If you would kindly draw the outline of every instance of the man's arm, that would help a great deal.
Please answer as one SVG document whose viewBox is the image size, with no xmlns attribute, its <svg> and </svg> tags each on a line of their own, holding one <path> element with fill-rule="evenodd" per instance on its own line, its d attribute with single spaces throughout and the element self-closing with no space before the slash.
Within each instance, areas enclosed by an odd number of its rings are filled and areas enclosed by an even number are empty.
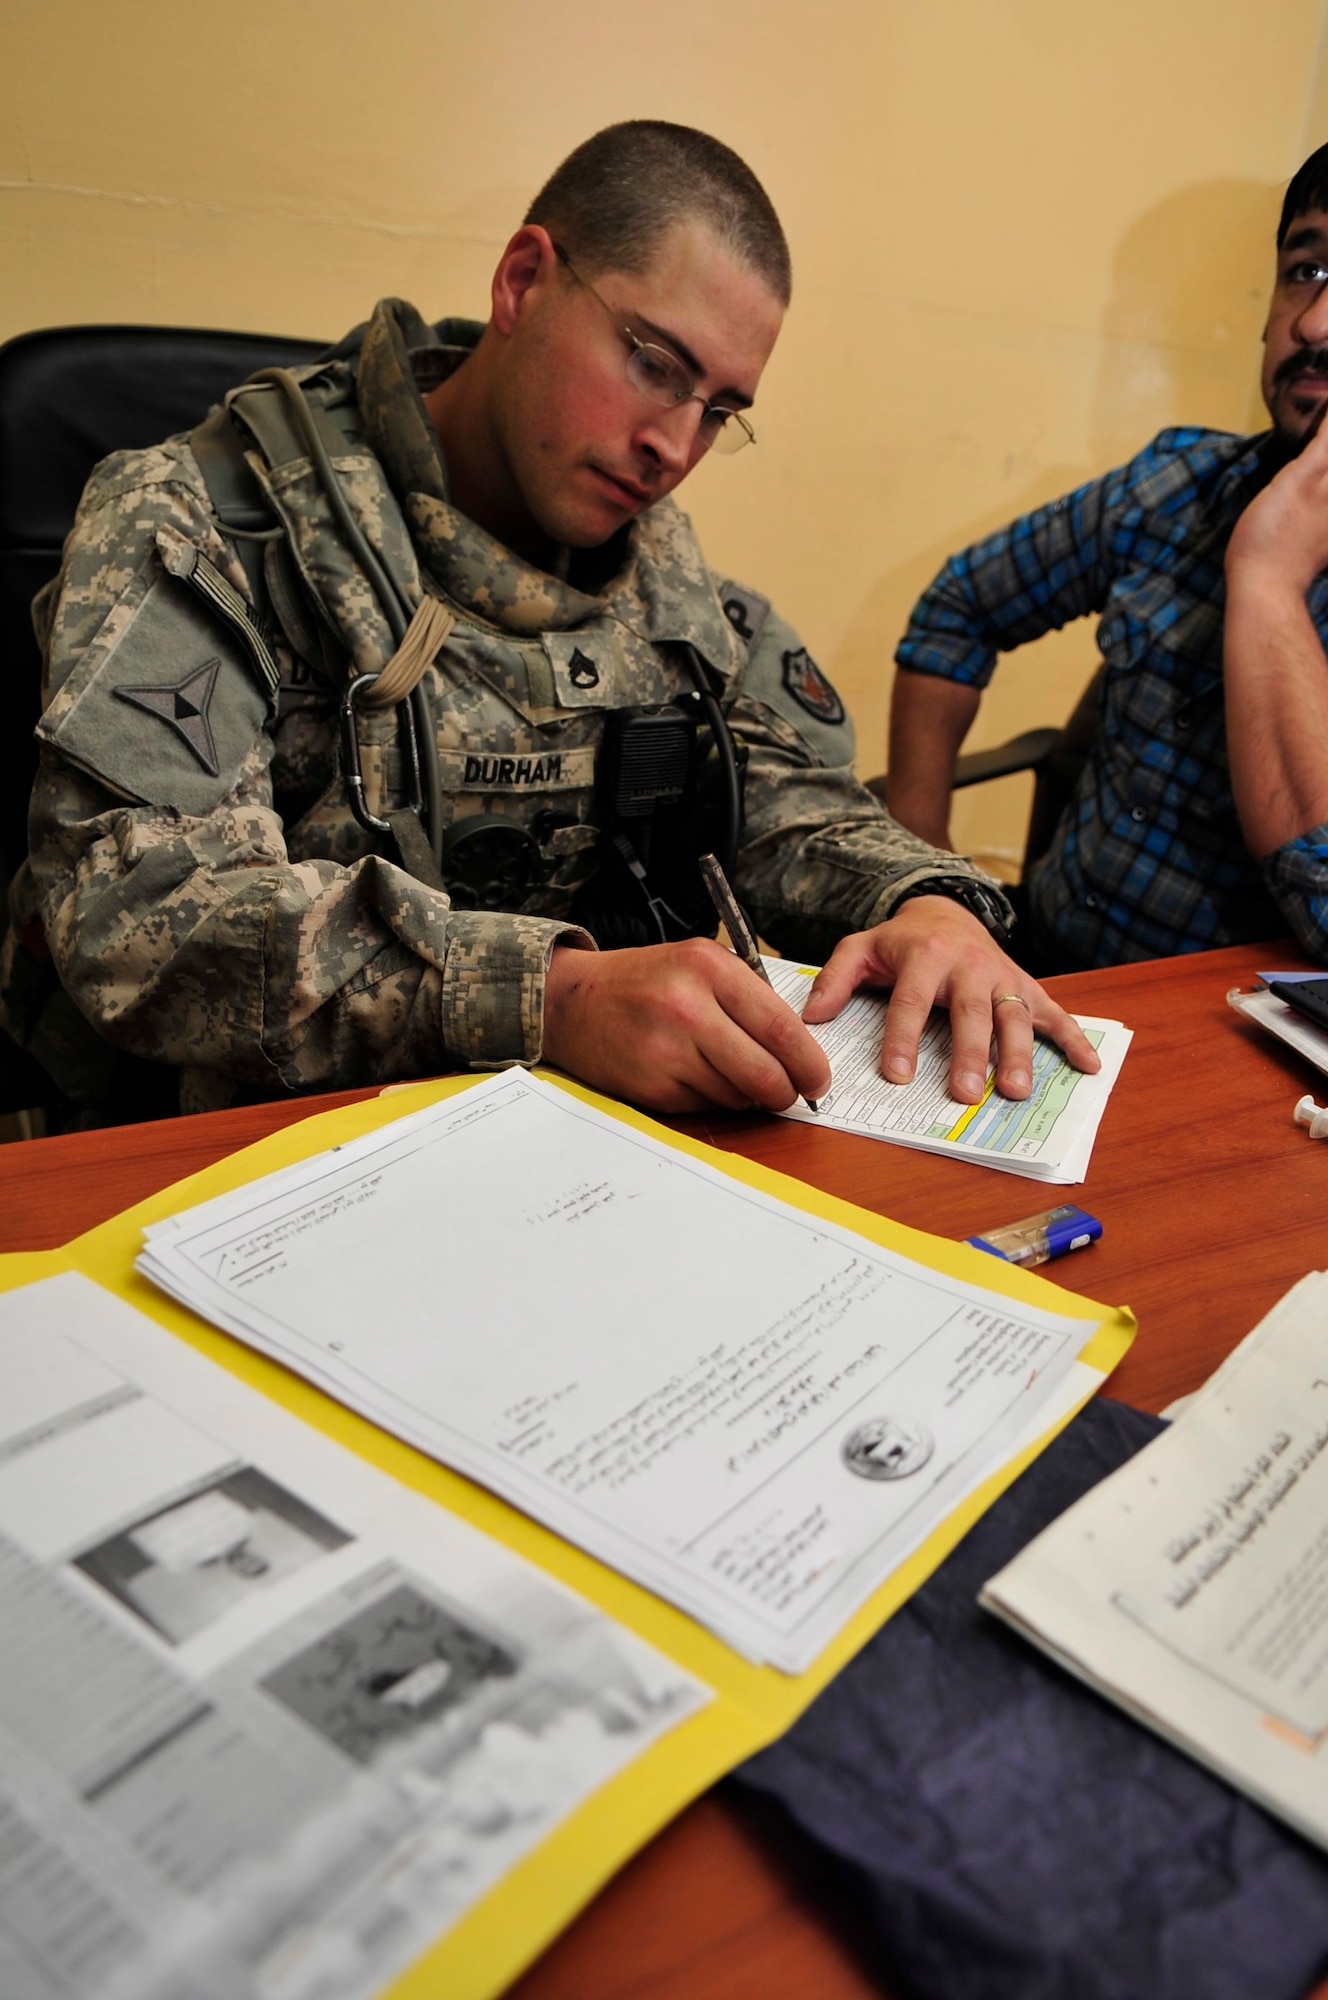
<svg viewBox="0 0 1328 2000">
<path fill-rule="evenodd" d="M 106 462 L 91 483 L 69 544 L 49 641 L 43 752 L 31 810 L 31 867 L 47 939 L 64 987 L 107 1040 L 152 1059 L 210 1071 L 270 1092 L 425 1075 L 447 1067 L 540 1059 L 545 965 L 556 942 L 591 945 L 584 932 L 543 918 L 454 910 L 445 897 L 380 857 L 292 861 L 273 800 L 263 698 L 234 636 L 204 615 L 160 559 L 162 532 L 197 548 L 244 592 L 244 574 L 212 523 L 204 491 L 180 446 Z M 201 672 L 192 739 L 143 697 L 144 684 L 162 685 Z"/>
<path fill-rule="evenodd" d="M 1031 513 L 950 558 L 916 604 L 898 651 L 890 717 L 888 768 L 890 812 L 900 823 L 938 847 L 949 847 L 950 796 L 956 755 L 973 721 L 999 655 L 1104 606 L 1111 576 L 1110 530 L 1122 496 L 1154 450 L 1152 446 L 1132 464 Z"/>
<path fill-rule="evenodd" d="M 956 1101 L 976 1104 L 983 1094 L 991 1039 L 996 1037 L 996 1088 L 1011 1099 L 1027 1098 L 1031 1087 L 1034 1030 L 1057 1043 L 1076 1069 L 1095 1074 L 1101 1061 L 1074 1019 L 1002 951 L 975 917 L 957 903 L 939 896 L 914 897 L 889 920 L 843 940 L 815 982 L 803 1018 L 816 1023 L 832 1019 L 860 987 L 891 990 L 879 1061 L 882 1076 L 904 1085 L 915 1075 L 919 1041 L 934 1006 L 945 1006 L 950 1016 L 952 1043 L 948 1089 Z"/>
<path fill-rule="evenodd" d="M 968 684 L 900 669 L 895 678 L 890 714 L 888 794 L 890 812 L 898 822 L 938 848 L 952 847 L 949 820 L 955 758 L 980 705 L 980 689 Z"/>
<path fill-rule="evenodd" d="M 818 1098 L 830 1087 L 830 1067 L 801 1019 L 735 956 L 707 939 L 592 955 L 555 948 L 546 977 L 544 1047 L 547 1059 L 593 1086 L 664 1112 L 696 1111 L 713 1104 L 786 1110 L 798 1096 Z M 888 1081 L 907 1084 L 915 1074 L 919 1041 L 934 1005 L 948 1008 L 953 1033 L 949 1091 L 957 1101 L 975 1103 L 983 1096 L 992 1035 L 997 1041 L 996 1084 L 1001 1094 L 1018 1100 L 1030 1094 L 1034 1030 L 1058 1042 L 1077 1069 L 1095 1073 L 1101 1063 L 1075 1021 L 1002 952 L 973 914 L 940 894 L 911 899 L 894 918 L 842 940 L 814 985 L 803 1020 L 828 1022 L 862 986 L 891 990 L 878 1066 Z"/>
<path fill-rule="evenodd" d="M 1000 888 L 965 858 L 939 849 L 898 823 L 854 778 L 852 725 L 828 682 L 809 681 L 807 657 L 791 629 L 772 611 L 754 645 L 730 713 L 749 750 L 746 823 L 736 882 L 765 935 L 783 948 L 802 953 L 804 928 L 826 932 L 838 918 L 841 931 L 805 1010 L 807 1021 L 827 1021 L 864 985 L 892 991 L 881 1051 L 881 1074 L 903 1084 L 914 1076 L 919 1040 L 934 1004 L 950 1010 L 952 1033 L 950 1089 L 959 1101 L 976 1102 L 983 1090 L 993 1033 L 997 1043 L 996 1087 L 1014 1099 L 1029 1094 L 1033 1027 L 1053 1038 L 1079 1068 L 1096 1070 L 1097 1059 L 1075 1022 L 1010 960 L 971 905 L 980 905 L 994 929 L 1009 924 L 1011 913 Z M 1028 1005 L 996 998 L 1013 992 Z"/>
<path fill-rule="evenodd" d="M 827 1021 L 863 984 L 894 989 L 881 1051 L 882 1074 L 905 1083 L 915 1071 L 918 1042 L 933 1003 L 949 1007 L 954 1031 L 950 1090 L 963 1102 L 982 1094 L 993 1030 L 998 1042 L 997 1088 L 1013 1098 L 1029 1094 L 1034 1026 L 1060 1043 L 1076 1066 L 1094 1071 L 1098 1060 L 1074 1022 L 1011 961 L 955 892 L 982 891 L 997 919 L 1005 906 L 1000 891 L 960 856 L 938 851 L 896 823 L 852 776 L 853 734 L 843 705 L 789 627 L 773 613 L 765 618 L 729 707 L 731 724 L 748 749 L 746 816 L 735 884 L 765 937 L 801 954 L 810 936 L 840 937 L 806 1010 L 808 1020 Z M 685 1112 L 711 1103 L 785 1110 L 799 1094 L 816 1098 L 829 1086 L 825 1060 L 801 1021 L 740 962 L 707 940 L 589 957 L 554 951 L 546 987 L 545 1049 L 548 1056 L 588 1082 L 660 1109 Z"/>
<path fill-rule="evenodd" d="M 735 1110 L 755 1105 L 774 1111 L 787 1109 L 799 1095 L 816 1098 L 827 1091 L 831 1077 L 824 1055 L 792 1009 L 744 963 L 709 938 L 594 954 L 555 949 L 545 982 L 544 1046 L 547 1059 L 593 1086 L 663 1112 L 688 1112 L 718 1104 Z"/>
<path fill-rule="evenodd" d="M 1306 591 L 1328 563 L 1328 433 L 1324 427 L 1245 510 L 1230 540 L 1226 559 L 1227 591 L 1224 636 L 1226 733 L 1233 792 L 1244 838 L 1254 858 L 1264 862 L 1328 821 L 1328 662 L 1306 604 Z"/>
</svg>

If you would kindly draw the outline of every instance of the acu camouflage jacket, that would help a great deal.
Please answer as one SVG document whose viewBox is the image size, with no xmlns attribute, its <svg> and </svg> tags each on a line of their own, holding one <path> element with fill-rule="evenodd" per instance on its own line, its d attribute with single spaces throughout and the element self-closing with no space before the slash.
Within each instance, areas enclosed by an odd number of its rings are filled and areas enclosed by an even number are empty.
<svg viewBox="0 0 1328 2000">
<path fill-rule="evenodd" d="M 337 704 L 346 673 L 379 669 L 395 648 L 373 593 L 346 550 L 309 457 L 250 461 L 329 620 L 293 609 L 270 648 L 268 676 L 239 624 L 222 620 L 187 581 L 195 549 L 249 602 L 245 571 L 217 519 L 187 438 L 106 459 L 87 485 L 57 583 L 37 609 L 47 661 L 27 879 L 15 917 L 40 917 L 63 985 L 102 1036 L 129 1051 L 183 1067 L 186 1106 L 539 1059 L 545 967 L 556 943 L 592 944 L 568 919 L 575 892 L 595 865 L 593 770 L 608 714 L 662 704 L 691 689 L 675 643 L 695 646 L 749 759 L 737 889 L 773 943 L 829 921 L 847 932 L 883 920 L 903 893 L 925 882 L 985 877 L 899 828 L 852 776 L 853 734 L 841 703 L 791 631 L 761 599 L 708 573 L 687 517 L 666 500 L 623 534 L 616 569 L 592 596 L 520 560 L 449 503 L 444 462 L 420 397 L 474 345 L 478 328 L 447 322 L 436 336 L 410 307 L 388 300 L 376 309 L 356 361 L 337 360 L 304 375 L 309 400 L 355 398 L 362 436 L 335 459 L 343 488 L 372 544 L 454 614 L 455 624 L 424 680 L 436 724 L 446 819 L 491 812 L 529 824 L 556 807 L 548 880 L 513 912 L 463 910 L 395 865 L 351 814 L 338 751 Z M 401 782 L 391 711 L 365 727 L 365 773 L 380 810 Z"/>
</svg>

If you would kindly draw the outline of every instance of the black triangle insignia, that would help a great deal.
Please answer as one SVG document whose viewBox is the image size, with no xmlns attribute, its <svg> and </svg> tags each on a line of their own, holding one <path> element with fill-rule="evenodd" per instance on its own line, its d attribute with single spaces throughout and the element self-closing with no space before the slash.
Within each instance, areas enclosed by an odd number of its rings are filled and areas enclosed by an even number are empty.
<svg viewBox="0 0 1328 2000">
<path fill-rule="evenodd" d="M 215 743 L 209 717 L 210 706 L 220 668 L 220 659 L 215 657 L 191 671 L 180 683 L 158 686 L 116 687 L 116 696 L 165 721 L 185 743 L 209 776 L 218 777 L 219 771 Z"/>
</svg>

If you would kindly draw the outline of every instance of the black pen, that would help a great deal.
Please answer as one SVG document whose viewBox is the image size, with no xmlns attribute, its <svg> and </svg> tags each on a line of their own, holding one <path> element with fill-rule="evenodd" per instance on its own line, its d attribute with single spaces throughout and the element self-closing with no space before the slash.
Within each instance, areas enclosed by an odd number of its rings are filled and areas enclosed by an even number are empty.
<svg viewBox="0 0 1328 2000">
<path fill-rule="evenodd" d="M 702 878 L 713 905 L 728 935 L 735 954 L 769 986 L 773 986 L 761 956 L 757 942 L 744 916 L 722 868 L 714 855 L 709 853 L 700 857 L 698 863 Z M 819 1110 L 818 1101 L 804 1096 L 803 1101 L 814 1114 Z"/>
</svg>

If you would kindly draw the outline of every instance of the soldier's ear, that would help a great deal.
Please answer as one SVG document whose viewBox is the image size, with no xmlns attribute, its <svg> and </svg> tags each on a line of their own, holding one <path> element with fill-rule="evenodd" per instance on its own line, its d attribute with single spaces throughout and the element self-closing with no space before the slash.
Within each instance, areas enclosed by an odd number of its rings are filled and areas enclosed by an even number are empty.
<svg viewBox="0 0 1328 2000">
<path fill-rule="evenodd" d="M 523 225 L 509 241 L 495 271 L 491 288 L 492 322 L 498 332 L 509 336 L 522 317 L 557 282 L 558 262 L 549 233 L 539 225 Z"/>
</svg>

